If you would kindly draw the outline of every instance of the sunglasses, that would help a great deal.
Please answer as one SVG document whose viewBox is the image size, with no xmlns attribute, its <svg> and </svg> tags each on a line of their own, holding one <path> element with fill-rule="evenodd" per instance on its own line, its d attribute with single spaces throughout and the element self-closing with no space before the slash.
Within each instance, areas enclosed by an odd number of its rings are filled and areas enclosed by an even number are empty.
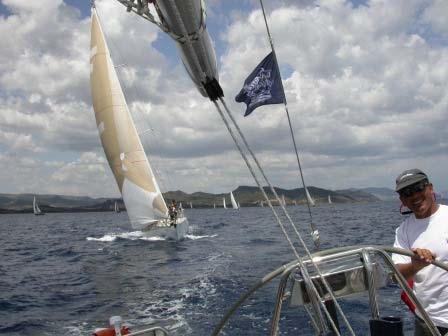
<svg viewBox="0 0 448 336">
<path fill-rule="evenodd" d="M 399 191 L 399 195 L 406 198 L 410 197 L 415 193 L 423 191 L 429 184 L 429 182 L 427 181 L 424 181 L 417 183 L 407 187 Z"/>
</svg>

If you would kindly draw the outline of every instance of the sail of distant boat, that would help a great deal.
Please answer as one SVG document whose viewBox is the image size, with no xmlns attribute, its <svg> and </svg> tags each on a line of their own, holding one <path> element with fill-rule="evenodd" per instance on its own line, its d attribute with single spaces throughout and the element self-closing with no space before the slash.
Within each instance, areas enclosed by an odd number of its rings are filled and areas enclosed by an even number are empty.
<svg viewBox="0 0 448 336">
<path fill-rule="evenodd" d="M 121 210 L 120 209 L 118 205 L 118 203 L 119 202 L 115 201 L 114 206 L 114 210 L 116 213 L 120 213 Z"/>
<path fill-rule="evenodd" d="M 329 194 L 328 197 L 328 204 L 332 204 L 331 196 Z"/>
<path fill-rule="evenodd" d="M 315 206 L 315 202 L 311 196 L 307 188 L 305 188 L 306 196 L 310 205 L 313 206 Z"/>
<path fill-rule="evenodd" d="M 35 196 L 33 198 L 33 211 L 34 215 L 42 215 L 44 214 L 39 207 Z"/>
<path fill-rule="evenodd" d="M 230 193 L 230 197 L 233 210 L 234 209 L 239 209 L 239 207 L 235 199 L 232 191 Z"/>
<path fill-rule="evenodd" d="M 227 208 L 226 205 L 225 197 L 223 197 L 223 208 L 226 209 Z"/>
<path fill-rule="evenodd" d="M 190 204 L 190 208 L 193 209 L 193 205 L 191 201 Z"/>
<path fill-rule="evenodd" d="M 146 155 L 131 116 L 112 61 L 107 44 L 100 25 L 95 8 L 92 12 L 91 41 L 91 93 L 97 126 L 104 151 L 123 198 L 132 227 L 139 230 L 153 229 L 170 226 L 168 219 L 168 209 Z M 181 238 L 186 232 L 185 227 L 180 228 L 176 225 L 177 238 Z M 188 222 L 185 223 L 188 229 Z"/>
<path fill-rule="evenodd" d="M 286 196 L 282 195 L 282 200 L 281 198 L 282 202 L 282 205 L 285 206 L 286 206 L 286 202 L 285 197 Z"/>
</svg>

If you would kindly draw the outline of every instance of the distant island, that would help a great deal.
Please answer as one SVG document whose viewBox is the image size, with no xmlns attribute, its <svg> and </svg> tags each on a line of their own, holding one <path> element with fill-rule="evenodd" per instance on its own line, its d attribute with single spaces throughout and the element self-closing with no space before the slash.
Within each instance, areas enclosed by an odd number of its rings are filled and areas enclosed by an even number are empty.
<svg viewBox="0 0 448 336">
<path fill-rule="evenodd" d="M 94 198 L 82 196 L 47 195 L 23 194 L 0 194 L 0 214 L 23 213 L 32 213 L 33 196 L 38 198 L 39 206 L 44 213 L 70 212 L 90 212 L 113 211 L 116 200 L 120 209 L 126 210 L 122 199 L 110 198 Z M 317 204 L 328 203 L 328 196 L 330 196 L 333 203 L 373 202 L 397 199 L 395 191 L 385 188 L 377 188 L 347 189 L 334 191 L 311 186 L 307 188 Z M 190 202 L 194 208 L 204 208 L 223 207 L 223 197 L 230 206 L 230 198 L 229 193 L 214 194 L 203 192 L 196 192 L 189 194 L 179 190 L 163 193 L 164 197 L 167 201 L 175 199 L 178 203 L 182 202 L 184 208 L 190 207 Z M 232 192 L 242 208 L 259 206 L 263 199 L 262 193 L 257 187 L 251 186 L 240 186 Z M 280 197 L 284 196 L 287 205 L 306 205 L 306 195 L 303 188 L 298 188 L 289 190 L 275 187 L 276 192 Z M 264 187 L 266 193 L 274 205 L 279 205 L 268 187 Z"/>
</svg>

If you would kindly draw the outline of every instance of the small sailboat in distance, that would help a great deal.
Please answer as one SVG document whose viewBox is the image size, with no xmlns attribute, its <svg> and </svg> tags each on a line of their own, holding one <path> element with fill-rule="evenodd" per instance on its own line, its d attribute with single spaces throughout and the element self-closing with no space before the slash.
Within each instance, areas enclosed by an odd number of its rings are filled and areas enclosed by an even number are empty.
<svg viewBox="0 0 448 336">
<path fill-rule="evenodd" d="M 124 97 L 109 51 L 95 8 L 92 8 L 91 39 L 91 50 L 90 59 L 91 67 L 90 76 L 92 101 L 98 130 L 105 154 L 122 195 L 132 227 L 137 230 L 143 230 L 148 231 L 148 235 L 164 236 L 179 239 L 183 238 L 188 231 L 188 222 L 183 215 L 170 220 L 167 206 L 158 185 L 144 150 Z"/>
<path fill-rule="evenodd" d="M 33 200 L 33 211 L 34 215 L 44 215 L 44 214 L 39 207 L 36 200 L 36 198 L 34 195 Z"/>
<path fill-rule="evenodd" d="M 331 196 L 329 194 L 328 197 L 328 204 L 332 204 Z"/>
<path fill-rule="evenodd" d="M 223 208 L 226 209 L 227 209 L 226 204 L 225 197 L 223 197 Z"/>
<path fill-rule="evenodd" d="M 310 205 L 313 206 L 315 206 L 315 202 L 311 196 L 307 188 L 305 187 L 306 196 Z"/>
<path fill-rule="evenodd" d="M 115 201 L 114 206 L 114 210 L 116 213 L 120 213 L 121 211 L 118 205 L 118 203 L 119 202 Z"/>
<path fill-rule="evenodd" d="M 239 207 L 235 199 L 232 191 L 230 193 L 230 197 L 233 210 L 234 209 L 239 209 Z"/>
</svg>

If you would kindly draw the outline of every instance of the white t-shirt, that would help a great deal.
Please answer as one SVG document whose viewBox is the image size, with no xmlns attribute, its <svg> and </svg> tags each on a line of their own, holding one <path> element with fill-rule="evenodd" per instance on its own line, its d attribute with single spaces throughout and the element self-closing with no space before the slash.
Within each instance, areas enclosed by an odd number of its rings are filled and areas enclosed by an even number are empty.
<svg viewBox="0 0 448 336">
<path fill-rule="evenodd" d="M 405 220 L 396 231 L 394 247 L 410 250 L 412 248 L 422 248 L 427 249 L 435 253 L 437 261 L 448 263 L 448 206 L 439 204 L 439 208 L 434 214 L 427 218 L 417 220 L 413 214 Z M 417 297 L 430 317 L 437 326 L 448 327 L 448 273 L 437 266 L 429 265 L 418 272 L 414 277 L 414 291 Z M 410 263 L 412 258 L 393 253 L 392 260 L 397 264 Z M 417 310 L 417 315 L 420 315 Z"/>
</svg>

